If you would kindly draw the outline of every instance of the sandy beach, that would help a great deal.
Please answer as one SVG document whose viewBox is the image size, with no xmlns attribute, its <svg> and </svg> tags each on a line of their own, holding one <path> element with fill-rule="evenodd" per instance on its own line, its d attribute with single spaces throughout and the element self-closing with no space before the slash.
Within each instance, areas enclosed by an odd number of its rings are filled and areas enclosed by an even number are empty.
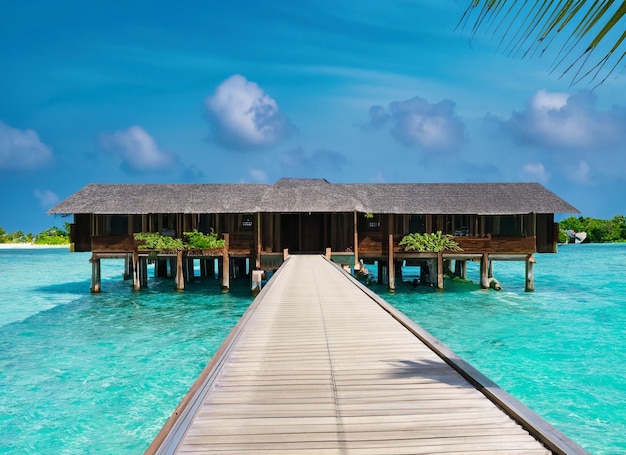
<svg viewBox="0 0 626 455">
<path fill-rule="evenodd" d="M 58 248 L 62 248 L 69 249 L 70 245 L 69 244 L 61 245 L 43 245 L 27 243 L 0 243 L 0 249 L 41 249 Z"/>
</svg>

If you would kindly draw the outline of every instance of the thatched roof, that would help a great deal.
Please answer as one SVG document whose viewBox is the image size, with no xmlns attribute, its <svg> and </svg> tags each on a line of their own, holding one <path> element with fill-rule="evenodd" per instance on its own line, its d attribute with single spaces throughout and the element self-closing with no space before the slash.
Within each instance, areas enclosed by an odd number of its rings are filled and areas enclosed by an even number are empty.
<svg viewBox="0 0 626 455">
<path fill-rule="evenodd" d="M 264 184 L 94 184 L 88 185 L 49 210 L 48 214 L 137 214 L 160 213 L 245 213 L 264 212 L 287 213 L 322 212 L 360 212 L 404 214 L 515 214 L 538 213 L 580 213 L 575 208 L 538 183 L 468 183 L 412 184 L 333 184 L 323 179 L 281 179 L 272 185 Z"/>
</svg>

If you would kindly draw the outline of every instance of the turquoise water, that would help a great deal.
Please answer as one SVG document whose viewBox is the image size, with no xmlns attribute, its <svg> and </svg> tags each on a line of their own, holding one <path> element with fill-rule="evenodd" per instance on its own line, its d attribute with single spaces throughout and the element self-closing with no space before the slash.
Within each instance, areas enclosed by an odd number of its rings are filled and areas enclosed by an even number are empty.
<svg viewBox="0 0 626 455">
<path fill-rule="evenodd" d="M 123 262 L 116 260 L 102 260 L 103 293 L 89 294 L 91 270 L 88 254 L 51 250 L 0 250 L 0 453 L 15 454 L 138 454 L 144 451 L 195 379 L 252 300 L 248 282 L 235 283 L 230 293 L 222 294 L 217 280 L 192 283 L 183 293 L 174 291 L 173 280 L 152 281 L 149 289 L 135 292 L 122 280 Z"/>
<path fill-rule="evenodd" d="M 393 295 L 381 287 L 376 289 L 382 296 L 447 345 L 455 352 L 593 454 L 626 454 L 626 244 L 598 245 L 584 244 L 560 246 L 558 255 L 537 255 L 535 270 L 536 292 L 524 293 L 524 264 L 517 262 L 494 262 L 494 275 L 504 287 L 503 291 L 481 290 L 477 285 L 480 276 L 477 263 L 468 266 L 468 277 L 473 283 L 445 280 L 446 292 L 440 293 L 406 285 Z"/>
<path fill-rule="evenodd" d="M 222 294 L 216 280 L 195 281 L 183 292 L 174 292 L 173 280 L 150 280 L 149 289 L 136 292 L 122 278 L 122 261 L 102 260 L 103 293 L 89 294 L 91 270 L 88 253 L 70 253 L 66 250 L 48 249 L 44 250 L 0 250 L 0 453 L 135 454 L 142 453 L 251 301 L 248 281 L 236 281 L 230 293 Z M 561 247 L 558 255 L 537 255 L 535 293 L 524 293 L 524 263 L 495 262 L 494 273 L 505 289 L 501 292 L 480 290 L 476 283 L 479 276 L 477 264 L 468 266 L 468 276 L 475 283 L 446 280 L 446 292 L 440 293 L 428 288 L 399 285 L 396 293 L 390 295 L 383 286 L 372 288 L 448 345 L 453 350 L 593 454 L 626 454 L 626 245 L 569 245 Z M 417 271 L 405 267 L 405 280 Z"/>
</svg>

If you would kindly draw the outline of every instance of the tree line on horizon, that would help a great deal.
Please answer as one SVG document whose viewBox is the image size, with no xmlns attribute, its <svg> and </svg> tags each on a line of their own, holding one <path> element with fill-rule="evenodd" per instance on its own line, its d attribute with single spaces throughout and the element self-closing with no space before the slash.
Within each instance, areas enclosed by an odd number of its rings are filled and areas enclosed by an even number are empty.
<svg viewBox="0 0 626 455">
<path fill-rule="evenodd" d="M 570 230 L 576 232 L 587 232 L 587 242 L 594 243 L 626 242 L 626 216 L 618 215 L 611 220 L 607 220 L 581 216 L 579 217 L 571 216 L 559 222 L 559 242 L 564 243 L 567 239 L 567 235 L 565 231 Z"/>
<path fill-rule="evenodd" d="M 29 233 L 25 233 L 20 230 L 8 233 L 0 226 L 0 243 L 19 244 L 59 245 L 70 244 L 70 239 L 69 235 L 70 229 L 70 222 L 65 222 L 63 228 L 55 226 L 49 228 L 37 234 Z"/>
</svg>

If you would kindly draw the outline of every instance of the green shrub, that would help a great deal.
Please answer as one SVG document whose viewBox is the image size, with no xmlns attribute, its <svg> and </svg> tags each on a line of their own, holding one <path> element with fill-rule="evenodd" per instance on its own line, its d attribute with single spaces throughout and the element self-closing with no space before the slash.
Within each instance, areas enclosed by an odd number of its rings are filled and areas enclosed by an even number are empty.
<svg viewBox="0 0 626 455">
<path fill-rule="evenodd" d="M 164 236 L 159 233 L 135 233 L 134 238 L 142 243 L 137 247 L 142 250 L 173 251 L 181 251 L 185 248 L 182 239 L 178 239 L 167 236 Z"/>
<path fill-rule="evenodd" d="M 184 232 L 184 235 L 187 240 L 185 245 L 188 249 L 197 250 L 210 249 L 214 249 L 223 248 L 225 245 L 225 240 L 217 238 L 217 234 L 213 232 L 209 234 L 205 234 L 196 230 L 190 232 Z"/>
<path fill-rule="evenodd" d="M 403 237 L 399 244 L 405 247 L 405 251 L 431 252 L 452 251 L 463 251 L 454 240 L 452 235 L 442 233 L 442 231 L 436 231 L 438 232 L 429 234 L 413 233 L 409 234 Z"/>
</svg>

